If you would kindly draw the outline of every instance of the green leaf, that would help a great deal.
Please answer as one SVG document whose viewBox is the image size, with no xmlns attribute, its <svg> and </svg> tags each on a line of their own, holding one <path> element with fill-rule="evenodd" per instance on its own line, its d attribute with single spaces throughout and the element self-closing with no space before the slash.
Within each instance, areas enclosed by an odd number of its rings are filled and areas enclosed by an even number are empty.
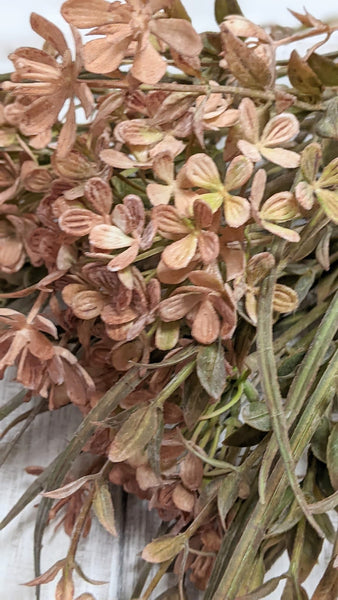
<svg viewBox="0 0 338 600">
<path fill-rule="evenodd" d="M 317 123 L 316 130 L 319 135 L 326 138 L 330 138 L 336 140 L 338 139 L 338 98 L 336 97 L 327 102 L 327 108 L 326 115 Z"/>
<path fill-rule="evenodd" d="M 330 424 L 329 419 L 325 416 L 323 416 L 322 420 L 317 429 L 311 441 L 311 449 L 315 457 L 322 462 L 326 463 L 327 449 L 328 440 L 330 433 Z"/>
<path fill-rule="evenodd" d="M 328 439 L 327 452 L 327 465 L 329 473 L 331 483 L 334 489 L 334 490 L 338 490 L 338 423 L 335 423 Z"/>
<path fill-rule="evenodd" d="M 320 95 L 322 87 L 321 81 L 310 67 L 300 56 L 296 50 L 293 50 L 290 56 L 288 67 L 288 76 L 291 83 L 296 89 L 305 94 L 317 97 Z"/>
<path fill-rule="evenodd" d="M 108 456 L 112 462 L 122 462 L 134 454 L 142 452 L 155 433 L 157 428 L 158 420 L 157 408 L 151 405 L 149 406 L 142 406 L 131 415 L 118 431 L 109 449 Z"/>
<path fill-rule="evenodd" d="M 215 18 L 219 25 L 228 15 L 243 15 L 237 0 L 215 0 L 215 4 L 214 8 Z"/>
<path fill-rule="evenodd" d="M 338 86 L 338 65 L 328 58 L 324 56 L 315 53 L 311 53 L 310 57 L 308 58 L 307 62 L 311 68 L 316 74 L 323 84 L 327 86 Z"/>
<path fill-rule="evenodd" d="M 166 10 L 167 13 L 170 18 L 183 19 L 187 20 L 191 22 L 191 19 L 184 6 L 181 1 L 182 0 L 174 0 L 171 4 Z"/>
<path fill-rule="evenodd" d="M 264 403 L 260 402 L 252 402 L 243 408 L 243 418 L 244 422 L 255 429 L 266 432 L 271 429 L 271 423 L 269 413 Z"/>
<path fill-rule="evenodd" d="M 102 479 L 95 482 L 95 491 L 92 505 L 95 513 L 99 521 L 104 528 L 110 533 L 114 536 L 117 536 L 117 532 L 115 526 L 115 517 L 114 508 L 111 496 L 107 482 Z"/>
<path fill-rule="evenodd" d="M 227 375 L 226 376 L 224 349 L 220 342 L 217 344 L 213 344 L 200 348 L 197 357 L 197 374 L 201 384 L 210 396 L 216 400 L 220 398 L 225 388 Z"/>
<path fill-rule="evenodd" d="M 294 288 L 298 296 L 299 304 L 306 298 L 315 280 L 316 275 L 316 271 L 314 269 L 310 269 L 299 278 Z"/>
<path fill-rule="evenodd" d="M 238 492 L 240 479 L 237 473 L 230 473 L 225 476 L 219 488 L 217 496 L 217 503 L 219 515 L 222 523 L 224 530 L 226 530 L 225 519 L 228 513 L 238 496 Z"/>
<path fill-rule="evenodd" d="M 209 403 L 209 396 L 201 385 L 195 372 L 184 382 L 182 408 L 185 422 L 189 430 L 193 428 Z"/>
<path fill-rule="evenodd" d="M 285 575 L 281 575 L 283 576 L 273 578 L 263 584 L 251 592 L 242 596 L 240 596 L 235 600 L 260 600 L 270 594 L 276 589 L 279 584 L 285 577 Z"/>
<path fill-rule="evenodd" d="M 147 561 L 153 563 L 161 563 L 174 558 L 178 554 L 182 551 L 185 546 L 187 538 L 186 533 L 182 533 L 175 536 L 170 535 L 159 537 L 145 547 L 142 553 L 142 558 Z"/>
</svg>

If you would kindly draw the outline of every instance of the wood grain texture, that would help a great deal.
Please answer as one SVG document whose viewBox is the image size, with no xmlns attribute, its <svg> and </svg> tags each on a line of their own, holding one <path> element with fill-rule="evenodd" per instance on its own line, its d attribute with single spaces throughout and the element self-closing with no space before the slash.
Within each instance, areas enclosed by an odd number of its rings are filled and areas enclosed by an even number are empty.
<svg viewBox="0 0 338 600">
<path fill-rule="evenodd" d="M 146 503 L 125 494 L 116 487 L 113 492 L 113 499 L 116 515 L 116 523 L 119 537 L 115 538 L 108 534 L 93 517 L 92 527 L 88 538 L 80 543 L 77 558 L 86 575 L 94 579 L 108 581 L 104 586 L 92 586 L 76 578 L 76 595 L 85 591 L 93 593 L 96 600 L 129 600 L 142 564 L 139 554 L 146 543 L 156 536 L 160 521 L 155 513 L 148 511 Z M 70 406 L 53 413 L 45 413 L 38 416 L 13 450 L 1 470 L 1 488 L 0 519 L 4 516 L 32 481 L 32 477 L 25 472 L 24 468 L 29 465 L 47 466 L 70 439 L 81 419 L 76 407 Z M 33 561 L 33 533 L 37 503 L 32 502 L 1 534 L 0 557 L 0 600 L 35 600 L 34 588 L 26 588 L 19 585 L 34 578 Z M 42 553 L 42 567 L 45 571 L 57 560 L 63 558 L 67 551 L 69 540 L 61 527 L 55 532 L 55 521 L 46 531 Z M 304 586 L 311 595 L 329 559 L 331 546 L 325 541 L 319 562 Z M 7 377 L 0 385 L 0 406 L 21 389 Z M 54 600 L 55 582 L 41 587 L 41 600 Z M 274 576 L 287 570 L 288 562 L 285 554 L 276 564 L 268 576 Z M 174 575 L 170 574 L 165 577 L 152 596 L 153 600 L 168 586 L 175 583 Z M 17 429 L 9 433 L 0 445 L 0 456 L 15 433 Z M 279 600 L 282 594 L 282 585 L 266 600 Z M 191 591 L 190 600 L 196 600 L 200 597 L 196 591 Z M 1 424 L 1 432 L 13 417 L 8 417 Z M 156 566 L 150 573 L 156 572 Z"/>
</svg>

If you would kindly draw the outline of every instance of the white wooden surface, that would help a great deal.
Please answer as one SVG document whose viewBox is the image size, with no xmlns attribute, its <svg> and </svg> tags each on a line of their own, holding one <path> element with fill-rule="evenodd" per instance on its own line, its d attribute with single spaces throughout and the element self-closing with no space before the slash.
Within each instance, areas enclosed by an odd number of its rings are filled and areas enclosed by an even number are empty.
<svg viewBox="0 0 338 600">
<path fill-rule="evenodd" d="M 136 555 L 156 533 L 158 522 L 155 515 L 148 512 L 145 506 L 135 498 L 129 497 L 124 511 L 122 507 L 121 493 L 117 490 L 114 498 L 119 534 L 119 540 L 112 538 L 94 520 L 91 532 L 85 543 L 81 543 L 78 555 L 79 561 L 87 575 L 94 578 L 109 581 L 105 586 L 95 587 L 77 580 L 76 592 L 91 591 L 97 600 L 129 600 L 140 562 Z M 4 516 L 34 478 L 24 472 L 24 467 L 28 465 L 48 465 L 55 455 L 63 449 L 79 422 L 79 416 L 75 408 L 70 407 L 53 414 L 45 414 L 38 416 L 35 422 L 25 434 L 7 461 L 1 472 L 1 489 L 0 516 Z M 19 586 L 33 577 L 33 531 L 36 509 L 33 502 L 21 515 L 2 532 L 0 547 L 0 600 L 34 600 L 34 589 Z M 0 72 L 10 71 L 12 67 L 6 56 L 17 47 L 25 45 L 41 46 L 41 39 L 30 31 L 29 14 L 34 10 L 61 26 L 65 33 L 68 27 L 58 13 L 62 0 L 15 0 L 7 1 L 0 2 Z M 304 4 L 315 16 L 325 19 L 337 14 L 336 0 L 326 0 L 325 4 L 314 0 L 281 0 L 277 3 L 270 0 L 240 0 L 240 4 L 247 17 L 258 23 L 279 22 L 284 25 L 294 25 L 295 21 L 285 9 L 289 6 L 301 13 Z M 42 555 L 42 568 L 46 569 L 57 560 L 65 555 L 69 540 L 60 528 L 56 534 L 50 527 L 44 539 L 44 549 Z M 193 18 L 193 23 L 197 30 L 216 29 L 212 13 L 214 0 L 184 0 L 184 4 Z M 305 586 L 309 593 L 314 589 L 330 553 L 329 545 L 325 543 L 319 562 Z M 0 405 L 16 393 L 17 387 L 11 382 L 0 383 Z M 53 600 L 54 583 L 42 586 L 41 600 Z M 288 566 L 284 556 L 273 569 L 275 574 L 282 573 Z M 324 48 L 328 51 L 337 48 L 337 36 Z M 269 598 L 273 600 L 279 600 L 281 596 L 281 585 Z M 159 586 L 154 597 L 164 589 Z M 304 49 L 312 43 L 305 41 Z"/>
</svg>

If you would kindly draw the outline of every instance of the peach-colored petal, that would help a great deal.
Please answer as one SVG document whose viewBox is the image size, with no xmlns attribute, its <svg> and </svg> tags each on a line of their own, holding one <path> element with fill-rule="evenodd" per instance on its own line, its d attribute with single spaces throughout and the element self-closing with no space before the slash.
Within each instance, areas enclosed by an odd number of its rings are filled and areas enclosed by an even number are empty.
<svg viewBox="0 0 338 600">
<path fill-rule="evenodd" d="M 196 286 L 201 286 L 217 292 L 223 292 L 223 283 L 213 274 L 206 271 L 197 270 L 189 272 L 189 280 Z"/>
<path fill-rule="evenodd" d="M 220 322 L 216 312 L 213 306 L 209 300 L 204 300 L 199 307 L 192 326 L 192 335 L 200 344 L 212 344 L 217 338 L 220 331 Z"/>
<path fill-rule="evenodd" d="M 254 144 L 258 141 L 259 137 L 259 125 L 258 118 L 255 105 L 253 101 L 249 98 L 244 98 L 241 102 L 239 106 L 240 124 L 246 139 L 246 140 L 252 144 Z"/>
<path fill-rule="evenodd" d="M 131 70 L 132 75 L 138 80 L 148 84 L 156 84 L 162 78 L 166 71 L 166 63 L 149 41 L 145 46 L 137 51 Z"/>
<path fill-rule="evenodd" d="M 300 156 L 295 152 L 281 148 L 276 148 L 266 147 L 260 146 L 260 150 L 262 155 L 269 161 L 282 167 L 287 168 L 295 168 L 299 166 L 300 162 Z"/>
<path fill-rule="evenodd" d="M 225 180 L 224 184 L 226 189 L 230 191 L 239 188 L 247 182 L 251 175 L 253 171 L 253 165 L 251 161 L 245 156 L 236 156 L 231 162 L 226 172 Z"/>
<path fill-rule="evenodd" d="M 263 131 L 261 138 L 261 144 L 267 147 L 274 147 L 288 141 L 297 135 L 299 131 L 299 123 L 296 117 L 291 113 L 283 113 L 274 117 L 268 122 Z"/>
<path fill-rule="evenodd" d="M 245 140 L 242 139 L 237 142 L 237 146 L 244 156 L 245 156 L 255 163 L 261 160 L 261 155 L 254 144 Z"/>
<path fill-rule="evenodd" d="M 192 233 L 166 247 L 162 254 L 162 259 L 165 264 L 170 268 L 174 270 L 179 269 L 186 267 L 191 261 L 194 257 L 197 249 L 198 237 L 193 233 Z"/>
<path fill-rule="evenodd" d="M 128 266 L 133 263 L 138 254 L 139 246 L 138 242 L 134 242 L 128 249 L 124 251 L 114 258 L 108 263 L 107 267 L 109 271 L 119 271 L 124 269 Z"/>
<path fill-rule="evenodd" d="M 200 36 L 196 32 L 188 21 L 183 19 L 158 19 L 150 21 L 150 31 L 180 54 L 192 57 L 196 56 L 202 51 L 202 44 Z"/>
<path fill-rule="evenodd" d="M 147 195 L 150 201 L 153 206 L 157 206 L 162 204 L 166 206 L 169 202 L 173 192 L 173 186 L 154 183 L 148 184 L 146 189 Z"/>
<path fill-rule="evenodd" d="M 209 228 L 211 226 L 213 219 L 213 213 L 209 205 L 204 202 L 200 200 L 195 200 L 193 207 L 193 211 L 196 228 L 201 229 Z"/>
<path fill-rule="evenodd" d="M 93 227 L 97 226 L 101 222 L 102 224 L 102 217 L 86 209 L 78 208 L 74 208 L 66 211 L 61 215 L 58 221 L 59 226 L 66 234 L 76 237 L 81 237 L 90 233 Z"/>
<path fill-rule="evenodd" d="M 157 267 L 157 276 L 159 280 L 163 283 L 172 284 L 177 284 L 183 282 L 187 277 L 191 270 L 196 267 L 196 262 L 192 261 L 187 267 L 180 269 L 175 270 L 169 269 L 161 259 Z"/>
<path fill-rule="evenodd" d="M 216 233 L 209 231 L 201 231 L 198 238 L 198 247 L 202 260 L 204 264 L 209 264 L 216 260 L 218 256 L 219 252 L 219 239 Z"/>
<path fill-rule="evenodd" d="M 124 40 L 117 44 L 112 44 L 108 36 L 106 37 L 92 40 L 85 45 L 83 49 L 83 53 L 86 69 L 94 73 L 108 73 L 117 69 L 119 66 L 123 58 L 128 45 L 128 40 Z"/>
<path fill-rule="evenodd" d="M 213 160 L 207 155 L 203 153 L 193 155 L 189 158 L 185 166 L 185 173 L 192 185 L 204 188 L 205 189 L 218 191 L 222 186 L 217 168 Z"/>
<path fill-rule="evenodd" d="M 57 151 L 57 155 L 61 158 L 65 158 L 72 148 L 75 142 L 76 136 L 76 132 L 75 109 L 74 101 L 75 100 L 71 99 L 68 111 L 67 110 L 66 120 L 60 132 L 58 139 Z"/>
<path fill-rule="evenodd" d="M 65 19 L 65 20 L 79 28 L 89 28 L 105 24 L 110 21 L 109 12 L 110 3 L 104 0 L 68 0 L 63 3 L 61 10 L 62 15 Z"/>
<path fill-rule="evenodd" d="M 133 239 L 124 234 L 118 227 L 102 224 L 94 227 L 91 231 L 89 237 L 90 243 L 94 246 L 101 249 L 108 250 L 113 250 L 118 249 L 125 248 L 133 244 Z"/>
<path fill-rule="evenodd" d="M 152 124 L 149 120 L 143 119 L 132 119 L 134 120 L 120 122 L 114 129 L 114 136 L 118 141 L 129 144 L 133 146 L 145 146 L 152 145 L 162 140 L 164 135 L 162 130 Z"/>
<path fill-rule="evenodd" d="M 236 196 L 227 195 L 224 202 L 224 210 L 226 222 L 229 226 L 235 228 L 240 226 L 244 224 L 249 219 L 250 215 L 250 205 L 248 201 L 244 198 Z"/>
<path fill-rule="evenodd" d="M 300 205 L 307 210 L 310 210 L 313 206 L 315 200 L 314 189 L 312 185 L 304 181 L 302 181 L 296 185 L 295 192 L 296 198 Z"/>
<path fill-rule="evenodd" d="M 288 228 L 283 227 L 275 223 L 272 223 L 263 219 L 262 220 L 262 226 L 268 231 L 290 242 L 300 242 L 300 235 L 295 231 Z"/>
<path fill-rule="evenodd" d="M 196 292 L 192 292 L 190 293 L 179 293 L 172 296 L 167 299 L 163 300 L 160 304 L 159 309 L 159 314 L 161 319 L 166 322 L 176 321 L 182 318 L 201 301 L 201 297 L 200 293 Z"/>
<path fill-rule="evenodd" d="M 252 207 L 254 212 L 257 212 L 258 210 L 264 194 L 266 182 L 267 177 L 265 169 L 259 169 L 255 174 L 252 183 L 251 188 L 250 199 Z"/>
<path fill-rule="evenodd" d="M 134 320 L 138 316 L 134 309 L 127 307 L 123 309 L 119 308 L 118 310 L 111 305 L 107 303 L 101 312 L 101 317 L 104 322 L 108 325 L 119 325 L 127 323 Z"/>
<path fill-rule="evenodd" d="M 120 169 L 127 169 L 137 167 L 142 163 L 138 163 L 129 158 L 126 154 L 113 149 L 107 149 L 101 151 L 100 156 L 101 160 L 107 164 L 113 167 Z"/>
<path fill-rule="evenodd" d="M 53 23 L 39 15 L 33 12 L 30 16 L 30 23 L 32 28 L 36 33 L 42 37 L 54 47 L 58 52 L 60 56 L 64 56 L 63 55 L 67 49 L 67 44 L 65 39 L 61 31 Z"/>
<path fill-rule="evenodd" d="M 169 185 L 173 182 L 174 178 L 174 167 L 173 158 L 170 152 L 166 152 L 156 154 L 153 163 L 153 171 L 156 177 L 160 179 Z"/>
<path fill-rule="evenodd" d="M 293 193 L 285 191 L 274 194 L 264 202 L 259 214 L 262 219 L 266 219 L 270 221 L 285 222 L 299 216 L 299 210 Z"/>
<path fill-rule="evenodd" d="M 154 223 L 156 228 L 160 233 L 163 237 L 167 237 L 174 240 L 176 235 L 184 235 L 189 234 L 191 230 L 183 221 L 180 217 L 177 210 L 173 207 L 168 205 L 159 205 L 154 208 L 152 212 L 152 219 Z"/>
<path fill-rule="evenodd" d="M 104 302 L 100 293 L 94 290 L 85 290 L 79 292 L 73 296 L 72 300 L 70 305 L 74 313 L 78 318 L 87 320 L 95 318 L 99 315 L 104 306 Z"/>
<path fill-rule="evenodd" d="M 113 200 L 112 193 L 111 189 L 108 183 L 99 177 L 91 177 L 85 184 L 85 193 L 86 197 L 96 211 L 102 215 L 106 215 L 110 212 Z"/>
</svg>

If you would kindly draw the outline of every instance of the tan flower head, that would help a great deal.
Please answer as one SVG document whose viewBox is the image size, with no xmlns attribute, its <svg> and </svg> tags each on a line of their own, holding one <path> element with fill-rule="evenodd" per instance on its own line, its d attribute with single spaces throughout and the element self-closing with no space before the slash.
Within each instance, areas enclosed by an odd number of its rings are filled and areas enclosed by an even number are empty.
<svg viewBox="0 0 338 600">
<path fill-rule="evenodd" d="M 239 120 L 243 134 L 243 138 L 236 143 L 240 151 L 254 162 L 260 161 L 263 157 L 267 160 L 285 168 L 295 168 L 299 165 L 300 159 L 299 155 L 295 152 L 286 149 L 281 146 L 291 141 L 299 132 L 299 124 L 297 119 L 292 113 L 282 113 L 270 119 L 264 128 L 261 134 L 259 130 L 259 121 L 255 105 L 252 100 L 248 98 L 244 98 L 239 105 Z"/>
<path fill-rule="evenodd" d="M 134 56 L 133 63 L 130 71 L 133 77 L 145 83 L 152 84 L 157 83 L 162 77 L 166 70 L 166 64 L 151 41 L 153 37 L 160 48 L 168 46 L 181 55 L 193 58 L 197 56 L 202 49 L 202 45 L 199 37 L 189 22 L 183 19 L 165 18 L 165 14 L 161 11 L 171 4 L 171 0 L 126 0 L 125 5 L 118 1 L 111 3 L 101 0 L 69 0 L 63 4 L 62 13 L 66 20 L 79 28 L 93 28 L 89 34 L 104 36 L 87 43 L 84 48 L 84 57 L 86 69 L 94 73 L 108 73 L 117 69 L 124 58 Z"/>
<path fill-rule="evenodd" d="M 305 148 L 301 156 L 301 172 L 303 179 L 297 185 L 295 191 L 296 198 L 301 206 L 307 210 L 311 210 L 316 200 L 326 214 L 329 219 L 338 225 L 338 158 L 333 159 L 323 170 L 318 179 L 317 177 L 322 158 L 322 153 L 320 145 L 316 143 L 312 143 Z"/>
<path fill-rule="evenodd" d="M 292 229 L 281 226 L 280 223 L 288 222 L 300 215 L 296 201 L 293 193 L 288 191 L 276 193 L 265 201 L 262 206 L 260 206 L 264 194 L 266 178 L 266 171 L 260 168 L 255 175 L 252 184 L 250 197 L 252 208 L 252 213 L 256 222 L 267 230 L 276 235 L 291 242 L 298 242 L 300 238 L 299 234 Z"/>
<path fill-rule="evenodd" d="M 230 339 L 236 326 L 236 308 L 231 289 L 227 284 L 223 285 L 217 278 L 202 271 L 194 271 L 189 274 L 189 278 L 193 285 L 178 287 L 169 297 L 160 303 L 159 312 L 160 318 L 165 322 L 177 321 L 185 317 L 191 328 L 191 334 L 200 344 L 211 344 L 219 337 L 226 339 Z"/>
<path fill-rule="evenodd" d="M 3 83 L 4 89 L 11 91 L 15 94 L 27 96 L 30 101 L 23 109 L 20 124 L 20 128 L 24 135 L 35 136 L 47 133 L 56 121 L 65 102 L 68 98 L 70 102 L 64 125 L 58 139 L 58 156 L 65 156 L 74 144 L 76 130 L 74 97 L 78 97 L 87 117 L 93 110 L 93 98 L 90 90 L 86 83 L 77 81 L 77 77 L 82 67 L 81 44 L 78 33 L 72 28 L 76 49 L 76 58 L 74 63 L 63 34 L 54 24 L 33 12 L 31 18 L 31 25 L 35 32 L 42 36 L 53 50 L 54 55 L 44 50 L 39 50 L 32 48 L 20 48 L 9 56 L 12 61 L 16 70 L 12 77 L 12 81 Z M 46 143 L 46 139 L 42 137 L 42 148 Z M 58 55 L 62 61 L 57 60 Z"/>
<path fill-rule="evenodd" d="M 168 268 L 175 270 L 184 268 L 188 266 L 190 262 L 194 260 L 198 251 L 203 264 L 208 264 L 216 260 L 219 252 L 219 241 L 216 232 L 219 220 L 219 213 L 213 214 L 211 208 L 205 203 L 197 199 L 193 205 L 193 219 L 188 219 L 185 217 L 181 217 L 177 209 L 171 206 L 167 206 L 159 205 L 153 209 L 152 218 L 158 232 L 167 239 L 178 240 L 166 247 L 162 254 L 162 260 Z"/>
<path fill-rule="evenodd" d="M 226 171 L 224 182 L 222 182 L 217 168 L 213 160 L 207 155 L 202 153 L 191 156 L 188 160 L 185 166 L 185 173 L 192 186 L 202 188 L 208 191 L 199 193 L 199 198 L 209 205 L 213 212 L 217 211 L 223 203 L 225 217 L 227 225 L 235 228 L 241 226 L 249 219 L 250 213 L 250 205 L 247 199 L 240 196 L 232 195 L 230 192 L 242 187 L 249 179 L 253 170 L 252 162 L 246 156 L 239 156 L 234 158 L 229 165 Z"/>
</svg>

